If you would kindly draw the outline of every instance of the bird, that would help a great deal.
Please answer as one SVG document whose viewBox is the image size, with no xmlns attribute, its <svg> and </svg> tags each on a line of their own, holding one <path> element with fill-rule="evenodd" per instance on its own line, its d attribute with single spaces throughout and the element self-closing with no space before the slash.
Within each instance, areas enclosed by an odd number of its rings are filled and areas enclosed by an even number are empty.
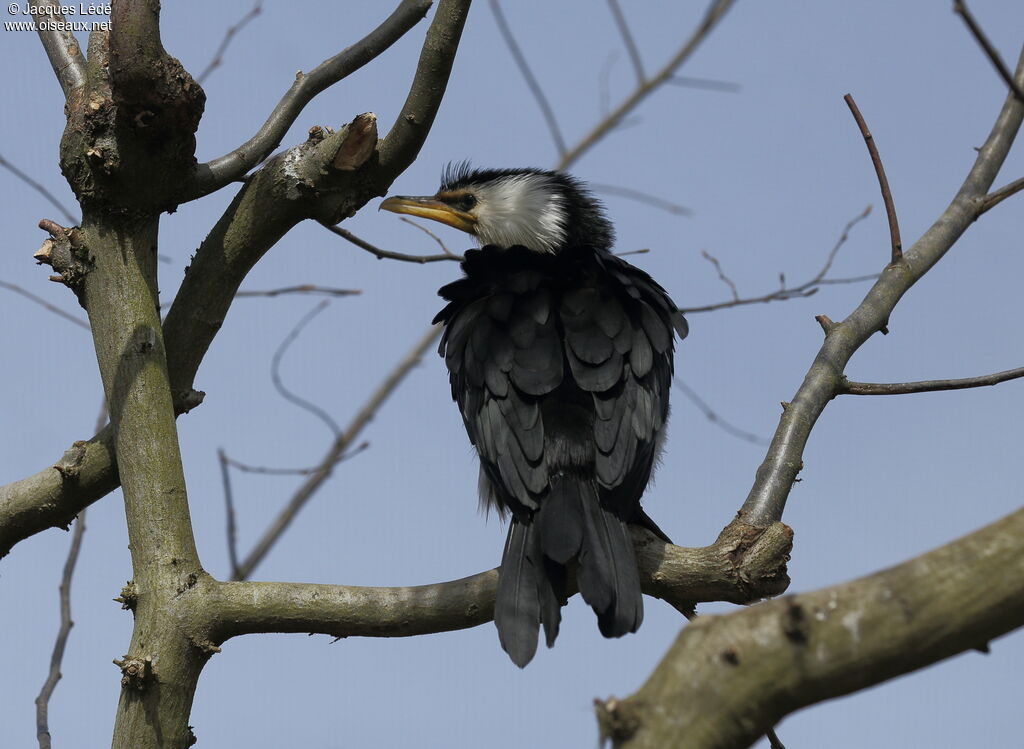
<svg viewBox="0 0 1024 749">
<path fill-rule="evenodd" d="M 583 182 L 565 173 L 533 168 L 480 169 L 463 162 L 446 166 L 437 194 L 425 197 L 395 196 L 382 201 L 380 209 L 438 221 L 474 236 L 479 247 L 464 252 L 463 276 L 438 290 L 446 304 L 433 321 L 445 325 L 438 350 L 447 365 L 452 393 L 480 462 L 479 489 L 481 507 L 511 518 L 499 570 L 494 617 L 501 645 L 516 666 L 523 667 L 535 657 L 541 625 L 550 649 L 558 634 L 570 574 L 574 574 L 581 596 L 596 614 L 601 634 L 611 638 L 638 631 L 643 615 L 641 583 L 629 525 L 644 527 L 666 542 L 670 540 L 640 505 L 662 447 L 668 418 L 676 336 L 681 340 L 688 334 L 687 322 L 665 290 L 646 273 L 613 253 L 614 229 L 603 207 Z"/>
</svg>

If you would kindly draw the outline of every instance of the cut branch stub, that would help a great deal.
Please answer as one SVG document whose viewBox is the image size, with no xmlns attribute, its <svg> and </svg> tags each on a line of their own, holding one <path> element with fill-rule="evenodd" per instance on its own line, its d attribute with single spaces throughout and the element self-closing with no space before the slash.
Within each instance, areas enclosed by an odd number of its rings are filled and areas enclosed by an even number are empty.
<svg viewBox="0 0 1024 749">
<path fill-rule="evenodd" d="M 349 124 L 344 132 L 344 137 L 332 161 L 332 165 L 335 169 L 343 171 L 353 171 L 364 165 L 369 159 L 375 150 L 378 138 L 375 113 L 365 113 L 359 115 Z"/>
<path fill-rule="evenodd" d="M 79 295 L 85 277 L 93 267 L 92 259 L 84 245 L 80 231 L 77 227 L 66 228 L 48 219 L 41 219 L 38 226 L 45 230 L 51 235 L 33 255 L 37 263 L 51 266 L 58 274 L 50 276 L 50 280 L 65 284 Z"/>
</svg>

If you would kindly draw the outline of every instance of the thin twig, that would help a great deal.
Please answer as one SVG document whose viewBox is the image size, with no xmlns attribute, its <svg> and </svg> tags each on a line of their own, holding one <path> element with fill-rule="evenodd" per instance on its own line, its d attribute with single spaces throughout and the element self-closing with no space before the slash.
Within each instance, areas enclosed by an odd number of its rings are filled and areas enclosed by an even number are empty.
<svg viewBox="0 0 1024 749">
<path fill-rule="evenodd" d="M 240 31 L 261 13 L 263 0 L 256 0 L 252 8 L 233 25 L 227 29 L 211 60 L 203 70 L 196 78 L 197 83 L 202 84 L 214 70 L 222 65 L 224 54 L 236 34 Z"/>
<path fill-rule="evenodd" d="M 733 302 L 739 302 L 740 299 L 736 285 L 730 277 L 725 274 L 721 266 L 720 261 L 705 250 L 701 250 L 702 257 L 711 263 L 715 269 L 720 280 L 727 285 L 730 290 Z"/>
<path fill-rule="evenodd" d="M 280 364 L 286 352 L 310 322 L 329 305 L 329 300 L 323 300 L 318 304 L 299 321 L 282 341 L 272 358 L 271 367 L 271 379 L 275 388 L 284 399 L 312 414 L 328 427 L 337 440 L 341 432 L 340 425 L 324 410 L 315 404 L 290 391 L 284 384 L 280 375 Z"/>
<path fill-rule="evenodd" d="M 322 463 L 315 466 L 299 467 L 285 467 L 259 466 L 241 462 L 225 454 L 225 459 L 228 465 L 242 472 L 255 474 L 284 476 L 289 475 L 307 476 L 322 469 Z M 368 448 L 371 443 L 364 441 L 355 448 L 340 455 L 334 465 L 342 463 L 357 455 Z"/>
<path fill-rule="evenodd" d="M 661 70 L 654 76 L 635 88 L 622 102 L 575 145 L 563 154 L 556 167 L 557 170 L 564 170 L 574 163 L 639 105 L 644 98 L 668 80 L 689 57 L 709 34 L 733 4 L 733 0 L 715 0 L 710 6 L 704 17 L 693 34 Z"/>
<path fill-rule="evenodd" d="M 234 580 L 245 580 L 265 557 L 305 504 L 330 476 L 333 468 L 364 428 L 372 419 L 381 406 L 406 376 L 420 361 L 427 350 L 433 345 L 441 331 L 441 326 L 432 326 L 389 374 L 354 417 L 352 421 L 333 443 L 316 471 L 302 484 L 242 562 Z"/>
<path fill-rule="evenodd" d="M 0 167 L 5 168 L 26 184 L 38 192 L 59 211 L 62 213 L 66 221 L 71 225 L 76 225 L 80 220 L 73 215 L 47 188 L 16 167 L 0 155 Z"/>
<path fill-rule="evenodd" d="M 976 21 L 963 0 L 954 0 L 953 9 L 956 14 L 960 15 L 969 30 L 1014 96 L 1024 104 L 1024 90 L 1015 82 L 1012 74 Z"/>
<path fill-rule="evenodd" d="M 1024 189 L 1024 178 L 1020 178 L 987 195 L 983 201 L 982 206 L 979 212 L 979 216 L 999 204 L 999 203 Z"/>
<path fill-rule="evenodd" d="M 422 264 L 440 261 L 462 261 L 462 256 L 447 252 L 442 254 L 422 256 L 401 253 L 382 249 L 367 242 L 342 227 L 320 222 L 322 226 L 337 235 L 345 239 L 356 246 L 374 255 L 379 259 L 389 259 Z"/>
<path fill-rule="evenodd" d="M 217 454 L 221 473 L 226 515 L 226 531 L 229 563 L 232 577 L 237 576 L 239 568 L 238 563 L 236 514 L 234 506 L 228 459 L 222 447 L 218 449 Z"/>
<path fill-rule="evenodd" d="M 318 286 L 313 284 L 302 284 L 298 285 L 267 290 L 241 290 L 236 293 L 236 298 L 255 297 L 274 297 L 282 295 L 301 294 L 321 295 L 333 297 L 359 295 L 363 292 L 358 289 L 348 289 Z"/>
<path fill-rule="evenodd" d="M 49 701 L 61 676 L 61 665 L 71 628 L 74 624 L 71 618 L 71 601 L 70 597 L 72 577 L 77 563 L 85 529 L 85 512 L 84 508 L 77 517 L 59 588 L 60 610 L 60 625 L 51 656 L 48 675 L 35 701 L 36 707 L 37 737 L 41 749 L 51 749 L 51 739 L 48 723 L 48 713 Z"/>
<path fill-rule="evenodd" d="M 604 183 L 589 182 L 589 187 L 599 193 L 615 195 L 648 205 L 676 215 L 693 216 L 693 210 L 655 195 L 631 188 Z"/>
<path fill-rule="evenodd" d="M 533 74 L 527 61 L 513 35 L 498 0 L 490 0 L 490 6 L 499 30 L 510 52 L 541 112 L 553 139 L 559 156 L 563 156 L 566 152 L 566 145 L 553 111 L 539 83 Z"/>
<path fill-rule="evenodd" d="M 742 440 L 759 445 L 766 445 L 770 442 L 765 438 L 737 427 L 724 419 L 705 401 L 681 379 L 677 377 L 673 380 L 676 386 L 705 416 L 708 420 L 720 427 L 728 433 Z"/>
<path fill-rule="evenodd" d="M 53 313 L 87 330 L 91 329 L 89 323 L 82 319 L 55 306 L 43 299 L 15 284 L 6 281 L 0 280 L 0 288 L 5 288 L 26 298 Z"/>
<path fill-rule="evenodd" d="M 646 76 L 639 50 L 629 28 L 627 21 L 617 0 L 608 0 L 608 4 L 632 63 L 637 77 L 638 85 L 643 85 L 646 80 Z"/>
<path fill-rule="evenodd" d="M 399 216 L 400 220 L 418 229 L 426 234 L 436 242 L 444 254 L 448 255 L 454 259 L 462 260 L 462 257 L 451 252 L 440 237 L 428 228 L 407 217 Z"/>
<path fill-rule="evenodd" d="M 683 87 L 725 92 L 734 93 L 738 92 L 742 89 L 742 85 L 734 82 L 686 76 L 673 75 L 665 81 L 666 83 Z"/>
<path fill-rule="evenodd" d="M 891 263 L 895 263 L 902 259 L 902 246 L 897 216 L 887 178 L 873 137 L 851 94 L 846 94 L 844 98 L 853 115 L 865 141 L 879 182 L 889 224 L 891 243 Z"/>
<path fill-rule="evenodd" d="M 922 381 L 902 383 L 868 383 L 845 380 L 838 389 L 838 394 L 868 395 L 894 395 L 966 389 L 996 385 L 1007 381 L 1024 377 L 1024 367 L 969 378 Z"/>
<path fill-rule="evenodd" d="M 708 312 L 726 308 L 753 304 L 787 300 L 800 297 L 807 297 L 816 293 L 820 287 L 826 285 L 856 283 L 876 279 L 877 274 L 835 279 L 829 279 L 825 277 L 829 271 L 839 250 L 847 241 L 852 228 L 870 215 L 871 209 L 870 205 L 846 224 L 837 241 L 830 251 L 823 266 L 813 278 L 794 287 L 786 287 L 784 276 L 780 276 L 782 284 L 778 290 L 762 295 L 753 297 L 737 298 L 734 289 L 732 300 L 696 307 L 684 308 L 680 311 L 686 314 Z M 723 274 L 717 259 L 705 253 L 705 257 L 717 268 L 721 279 L 732 287 L 731 279 Z"/>
<path fill-rule="evenodd" d="M 632 250 L 614 253 L 615 256 L 620 257 L 635 255 L 646 254 L 650 252 L 650 248 L 643 248 L 641 249 Z"/>
</svg>

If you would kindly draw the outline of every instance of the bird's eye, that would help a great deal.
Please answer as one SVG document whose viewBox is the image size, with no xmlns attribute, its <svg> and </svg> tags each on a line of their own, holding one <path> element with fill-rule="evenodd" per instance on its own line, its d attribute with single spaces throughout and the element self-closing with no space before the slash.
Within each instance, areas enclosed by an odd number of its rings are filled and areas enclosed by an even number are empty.
<svg viewBox="0 0 1024 749">
<path fill-rule="evenodd" d="M 474 195 L 467 193 L 459 198 L 457 204 L 460 210 L 468 212 L 476 206 L 477 200 Z"/>
</svg>

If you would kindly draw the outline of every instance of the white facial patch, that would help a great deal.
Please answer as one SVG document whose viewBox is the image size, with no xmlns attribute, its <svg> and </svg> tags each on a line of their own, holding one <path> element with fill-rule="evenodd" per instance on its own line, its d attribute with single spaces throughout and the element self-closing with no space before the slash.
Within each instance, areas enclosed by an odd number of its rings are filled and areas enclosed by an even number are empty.
<svg viewBox="0 0 1024 749">
<path fill-rule="evenodd" d="M 481 246 L 490 244 L 506 247 L 521 245 L 535 252 L 552 253 L 566 240 L 565 226 L 567 219 L 563 196 L 549 178 L 542 174 L 518 174 L 497 179 L 472 190 L 478 202 L 474 211 L 477 220 L 475 234 Z"/>
</svg>

